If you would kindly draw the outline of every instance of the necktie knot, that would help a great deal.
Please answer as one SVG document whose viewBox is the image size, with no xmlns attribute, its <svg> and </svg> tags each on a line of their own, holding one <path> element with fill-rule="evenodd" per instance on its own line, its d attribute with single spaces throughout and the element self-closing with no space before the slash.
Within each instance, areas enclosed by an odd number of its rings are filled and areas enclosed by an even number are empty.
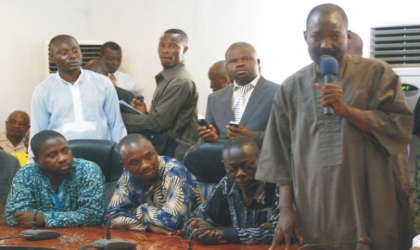
<svg viewBox="0 0 420 250">
<path fill-rule="evenodd" d="M 111 81 L 114 86 L 117 86 L 116 79 L 115 75 L 111 74 L 107 77 L 109 77 Z"/>
<path fill-rule="evenodd" d="M 241 94 L 245 94 L 251 89 L 254 87 L 252 84 L 246 84 L 248 85 L 240 86 L 235 86 L 235 91 L 239 89 L 239 90 Z"/>
</svg>

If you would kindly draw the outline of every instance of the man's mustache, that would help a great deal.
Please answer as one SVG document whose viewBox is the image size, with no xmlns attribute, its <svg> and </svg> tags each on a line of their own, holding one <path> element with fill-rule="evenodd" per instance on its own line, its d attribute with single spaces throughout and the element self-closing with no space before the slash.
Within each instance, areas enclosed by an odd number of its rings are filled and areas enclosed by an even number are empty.
<svg viewBox="0 0 420 250">
<path fill-rule="evenodd" d="M 317 56 L 325 55 L 329 55 L 335 57 L 336 53 L 334 50 L 324 50 L 322 49 L 317 51 Z"/>
</svg>

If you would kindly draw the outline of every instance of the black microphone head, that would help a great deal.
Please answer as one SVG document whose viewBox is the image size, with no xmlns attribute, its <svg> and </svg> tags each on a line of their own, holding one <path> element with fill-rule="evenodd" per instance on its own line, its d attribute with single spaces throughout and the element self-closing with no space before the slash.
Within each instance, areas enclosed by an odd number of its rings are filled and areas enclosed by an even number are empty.
<svg viewBox="0 0 420 250">
<path fill-rule="evenodd" d="M 371 243 L 371 239 L 368 237 L 364 237 L 360 238 L 358 242 L 362 245 L 370 245 Z"/>
<path fill-rule="evenodd" d="M 174 234 L 181 237 L 185 237 L 187 235 L 186 231 L 182 230 L 176 230 Z"/>
<path fill-rule="evenodd" d="M 337 76 L 338 74 L 339 65 L 337 60 L 333 57 L 325 57 L 327 58 L 323 58 L 320 62 L 320 71 L 321 75 L 332 75 Z"/>
</svg>

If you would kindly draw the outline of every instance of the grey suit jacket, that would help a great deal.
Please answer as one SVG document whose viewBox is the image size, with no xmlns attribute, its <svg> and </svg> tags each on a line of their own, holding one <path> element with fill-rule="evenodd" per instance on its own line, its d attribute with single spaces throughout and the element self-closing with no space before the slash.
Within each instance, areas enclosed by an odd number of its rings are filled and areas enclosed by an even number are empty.
<svg viewBox="0 0 420 250">
<path fill-rule="evenodd" d="M 260 147 L 261 146 L 267 124 L 270 114 L 274 96 L 280 86 L 273 82 L 267 80 L 261 76 L 254 89 L 251 95 L 246 108 L 240 122 L 240 124 L 251 131 L 251 135 Z M 226 134 L 227 132 L 226 127 L 234 118 L 232 107 L 232 98 L 234 85 L 232 84 L 209 95 L 205 120 L 214 125 L 218 131 L 220 139 L 226 139 Z"/>
</svg>

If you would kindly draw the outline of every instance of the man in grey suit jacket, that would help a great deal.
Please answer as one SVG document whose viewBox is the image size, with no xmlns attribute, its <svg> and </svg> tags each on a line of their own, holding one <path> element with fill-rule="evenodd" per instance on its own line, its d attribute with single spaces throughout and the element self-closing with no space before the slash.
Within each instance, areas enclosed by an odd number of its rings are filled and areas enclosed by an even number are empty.
<svg viewBox="0 0 420 250">
<path fill-rule="evenodd" d="M 225 54 L 227 71 L 234 83 L 209 95 L 205 120 L 209 123 L 209 129 L 204 126 L 200 126 L 198 130 L 200 137 L 203 141 L 211 142 L 220 139 L 226 139 L 238 136 L 246 136 L 251 137 L 261 146 L 271 109 L 273 99 L 279 85 L 265 79 L 259 73 L 259 67 L 260 61 L 257 57 L 255 48 L 250 44 L 243 42 L 238 42 L 231 45 Z M 238 106 L 241 101 L 241 87 L 252 85 L 243 95 L 244 102 L 243 113 L 237 111 Z M 240 125 L 237 127 L 230 125 L 230 121 L 236 121 Z"/>
</svg>

